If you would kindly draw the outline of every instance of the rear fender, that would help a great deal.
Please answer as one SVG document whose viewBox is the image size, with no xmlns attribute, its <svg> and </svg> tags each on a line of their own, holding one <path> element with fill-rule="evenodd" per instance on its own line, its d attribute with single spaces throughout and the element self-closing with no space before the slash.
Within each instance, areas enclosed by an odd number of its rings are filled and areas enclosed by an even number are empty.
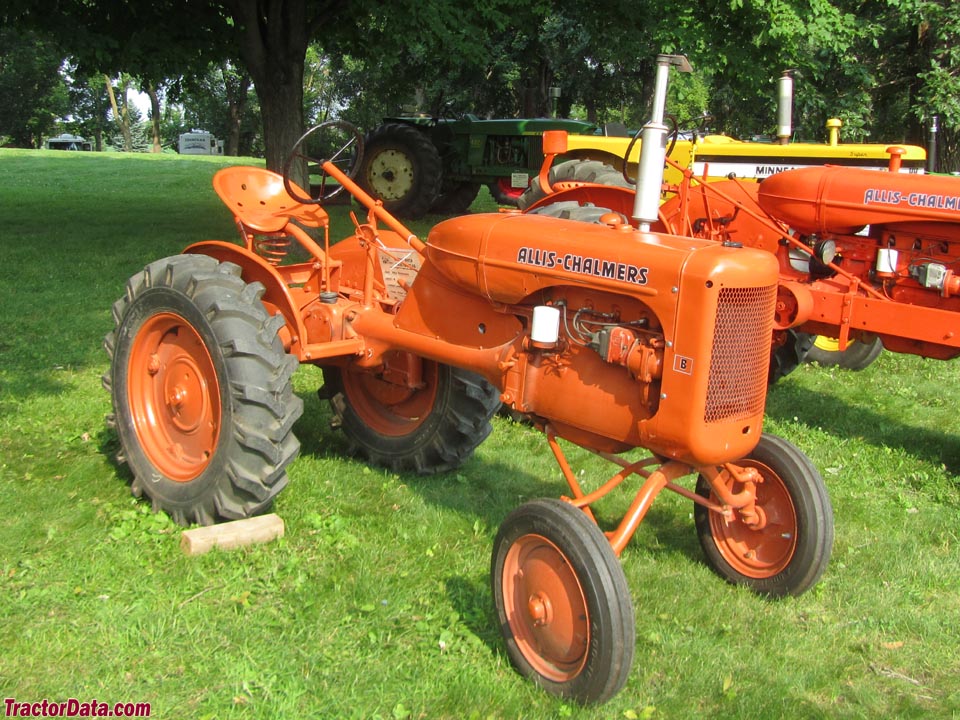
<svg viewBox="0 0 960 720">
<path fill-rule="evenodd" d="M 275 268 L 261 257 L 241 246 L 220 241 L 205 241 L 191 245 L 184 250 L 183 254 L 201 254 L 210 256 L 221 262 L 232 262 L 240 267 L 243 280 L 248 283 L 259 282 L 266 288 L 261 300 L 269 314 L 282 313 L 287 325 L 279 333 L 284 346 L 287 351 L 299 356 L 301 351 L 303 341 L 307 338 L 307 333 L 293 298 L 284 280 Z"/>
</svg>

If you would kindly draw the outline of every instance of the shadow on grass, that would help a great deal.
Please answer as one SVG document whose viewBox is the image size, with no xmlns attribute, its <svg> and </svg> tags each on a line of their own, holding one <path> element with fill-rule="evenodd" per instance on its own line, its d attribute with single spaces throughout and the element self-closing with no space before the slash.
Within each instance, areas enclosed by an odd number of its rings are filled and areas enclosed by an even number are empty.
<svg viewBox="0 0 960 720">
<path fill-rule="evenodd" d="M 499 628 L 490 588 L 487 581 L 481 581 L 461 576 L 452 576 L 445 579 L 444 583 L 449 601 L 460 617 L 466 628 L 494 655 L 505 655 L 502 636 Z"/>
<path fill-rule="evenodd" d="M 570 493 L 558 469 L 540 475 L 523 469 L 517 454 L 502 459 L 488 455 L 481 457 L 475 455 L 456 471 L 427 476 L 397 472 L 400 482 L 418 495 L 427 503 L 479 523 L 492 538 L 507 515 L 523 503 L 538 498 L 555 498 Z M 656 556 L 661 553 L 678 553 L 699 564 L 703 561 L 687 501 L 677 501 L 672 493 L 665 492 L 652 506 L 627 549 L 625 561 L 635 552 Z M 321 459 L 352 461 L 348 443 L 341 432 L 330 428 L 331 413 L 326 401 L 318 399 L 316 392 L 299 393 L 304 402 L 304 412 L 294 429 L 301 443 L 300 455 Z M 498 649 L 499 633 L 489 631 L 495 625 L 489 589 L 485 583 L 476 583 L 468 578 L 454 577 L 448 589 L 459 613 L 471 624 L 471 629 L 493 649 Z M 595 510 L 601 530 L 613 530 L 619 522 L 627 505 L 642 483 L 641 477 L 629 479 Z M 128 465 L 117 458 L 122 450 L 116 430 L 104 425 L 96 436 L 98 451 L 111 464 L 117 481 L 129 487 L 133 477 Z M 509 421 L 497 420 L 490 442 L 497 443 L 496 433 L 510 433 Z M 537 443 L 545 458 L 552 460 L 546 440 Z"/>
<path fill-rule="evenodd" d="M 96 435 L 97 448 L 100 455 L 102 455 L 113 470 L 117 479 L 129 488 L 133 480 L 133 474 L 125 461 L 121 460 L 122 449 L 117 431 L 113 428 L 108 426 L 105 420 L 103 425 Z"/>
<path fill-rule="evenodd" d="M 539 498 L 554 498 L 571 494 L 543 436 L 534 442 L 536 453 L 547 460 L 548 471 L 538 475 L 524 468 L 522 457 L 527 448 L 500 459 L 497 455 L 491 460 L 490 453 L 476 453 L 459 470 L 423 477 L 412 473 L 397 473 L 402 482 L 432 505 L 450 510 L 462 516 L 478 519 L 489 529 L 492 536 L 508 514 L 523 503 Z M 655 554 L 662 551 L 678 552 L 701 564 L 703 559 L 691 514 L 692 502 L 680 500 L 669 491 L 664 491 L 651 507 L 628 548 L 638 548 Z M 301 453 L 320 458 L 351 458 L 348 443 L 341 432 L 330 428 L 331 413 L 326 400 L 318 400 L 316 393 L 299 393 L 304 401 L 304 413 L 298 424 Z M 627 505 L 641 486 L 642 478 L 634 476 L 627 480 L 595 509 L 598 523 L 604 531 L 613 530 L 621 520 Z M 493 433 L 485 442 L 496 446 L 504 441 L 497 435 L 511 433 L 514 424 L 503 418 L 495 418 Z M 590 488 L 601 483 L 604 478 L 592 478 Z"/>
<path fill-rule="evenodd" d="M 862 406 L 852 405 L 835 396 L 811 390 L 794 383 L 784 382 L 772 388 L 768 397 L 766 413 L 768 417 L 784 422 L 799 421 L 809 426 L 822 428 L 835 436 L 859 438 L 877 447 L 899 448 L 919 459 L 935 464 L 943 464 L 952 475 L 960 475 L 960 437 L 955 429 L 940 431 L 911 425 L 906 422 L 891 420 L 890 416 Z"/>
<path fill-rule="evenodd" d="M 9 357 L 0 351 L 0 364 L 6 367 L 8 376 L 12 376 L 11 380 L 6 382 L 0 381 L 0 417 L 16 415 L 19 411 L 18 403 L 29 401 L 33 397 L 52 396 L 58 396 L 70 390 L 71 384 L 63 382 L 56 378 L 55 371 L 46 371 L 42 372 L 25 368 L 21 372 L 16 366 L 16 361 L 7 362 Z"/>
<path fill-rule="evenodd" d="M 480 458 L 475 454 L 456 470 L 432 475 L 419 475 L 407 472 L 396 473 L 402 482 L 432 505 L 450 509 L 460 514 L 480 519 L 489 527 L 496 527 L 511 510 L 522 501 L 542 497 L 556 497 L 564 491 L 565 486 L 557 473 L 549 480 L 532 474 L 509 462 Z M 355 458 L 343 433 L 330 427 L 331 413 L 326 400 L 320 400 L 314 392 L 299 392 L 305 404 L 303 414 L 294 430 L 301 443 L 301 454 L 324 459 Z M 486 442 L 494 441 L 494 437 L 502 428 L 497 426 Z M 543 451 L 549 453 L 544 442 Z"/>
</svg>

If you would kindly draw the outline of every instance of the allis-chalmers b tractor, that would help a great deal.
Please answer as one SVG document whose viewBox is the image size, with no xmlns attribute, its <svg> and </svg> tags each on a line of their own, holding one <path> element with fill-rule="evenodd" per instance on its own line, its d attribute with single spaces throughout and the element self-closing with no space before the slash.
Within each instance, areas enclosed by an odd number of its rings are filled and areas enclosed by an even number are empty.
<svg viewBox="0 0 960 720">
<path fill-rule="evenodd" d="M 606 211 L 590 224 L 517 211 L 456 217 L 437 224 L 423 242 L 360 189 L 338 162 L 361 154 L 359 133 L 327 161 L 310 155 L 308 138 L 335 128 L 319 125 L 296 144 L 283 176 L 248 166 L 220 170 L 213 186 L 236 218 L 242 243 L 202 241 L 133 275 L 114 307 L 115 327 L 104 341 L 112 362 L 104 383 L 112 392 L 113 420 L 133 476 L 132 489 L 185 525 L 249 516 L 267 508 L 287 482 L 286 469 L 300 447 L 291 430 L 303 407 L 290 385 L 298 362 L 320 365 L 335 421 L 363 456 L 399 471 L 430 473 L 458 467 L 487 435 L 501 402 L 543 431 L 569 489 L 569 497 L 528 501 L 505 518 L 494 543 L 490 568 L 493 596 L 509 656 L 518 670 L 552 692 L 584 703 L 605 701 L 624 686 L 635 648 L 634 611 L 619 557 L 658 494 L 666 488 L 693 501 L 695 526 L 708 563 L 722 578 L 770 596 L 799 595 L 817 582 L 828 562 L 833 540 L 833 514 L 823 481 L 809 460 L 789 442 L 762 432 L 771 337 L 778 312 L 778 263 L 769 251 L 656 231 L 666 131 L 662 117 L 669 67 L 682 59 L 660 57 L 654 118 L 643 148 L 657 177 L 642 181 L 634 210 L 638 226 Z M 368 210 L 350 238 L 331 244 L 327 212 L 291 179 L 291 167 L 314 161 Z M 573 472 L 561 445 L 569 442 L 610 461 L 612 476 L 587 483 Z M 637 487 L 623 519 L 612 523 L 594 509 L 597 501 L 632 479 Z M 291 261 L 291 248 L 308 253 L 306 261 Z M 622 455 L 644 447 L 650 456 Z"/>
</svg>

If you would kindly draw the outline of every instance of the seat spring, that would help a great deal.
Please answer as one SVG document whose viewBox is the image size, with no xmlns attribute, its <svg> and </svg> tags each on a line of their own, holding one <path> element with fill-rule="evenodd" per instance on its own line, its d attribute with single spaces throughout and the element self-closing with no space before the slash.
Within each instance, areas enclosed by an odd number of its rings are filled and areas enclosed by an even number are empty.
<svg viewBox="0 0 960 720">
<path fill-rule="evenodd" d="M 277 266 L 285 259 L 292 243 L 291 236 L 284 234 L 260 236 L 254 241 L 255 251 L 272 265 Z"/>
</svg>

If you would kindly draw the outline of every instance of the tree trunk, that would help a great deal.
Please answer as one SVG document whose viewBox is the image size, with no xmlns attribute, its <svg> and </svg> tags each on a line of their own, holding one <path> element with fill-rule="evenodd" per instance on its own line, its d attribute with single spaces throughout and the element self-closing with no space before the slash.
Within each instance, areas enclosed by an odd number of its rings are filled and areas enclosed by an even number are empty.
<svg viewBox="0 0 960 720">
<path fill-rule="evenodd" d="M 239 152 L 240 135 L 243 117 L 246 108 L 248 93 L 251 81 L 249 75 L 241 73 L 234 83 L 230 74 L 224 69 L 222 73 L 227 96 L 229 118 L 227 136 L 225 140 L 225 156 L 237 156 Z"/>
<path fill-rule="evenodd" d="M 304 131 L 303 112 L 303 104 L 302 75 L 297 72 L 295 81 L 282 83 L 278 80 L 273 82 L 254 82 L 260 102 L 264 133 L 266 164 L 268 169 L 280 172 L 291 150 Z"/>
<path fill-rule="evenodd" d="M 309 29 L 306 17 L 306 0 L 233 0 L 234 16 L 240 28 L 242 58 L 253 81 L 260 102 L 264 134 L 264 142 L 267 168 L 280 172 L 288 154 L 304 131 L 303 108 L 303 76 L 306 51 L 309 40 Z M 301 183 L 305 180 L 306 170 L 305 166 L 295 179 Z"/>
<path fill-rule="evenodd" d="M 115 122 L 116 122 L 121 132 L 124 143 L 124 150 L 131 153 L 133 149 L 132 137 L 129 122 L 127 99 L 127 82 L 121 77 L 121 89 L 120 101 L 114 90 L 111 79 L 108 76 L 104 75 L 108 95 Z"/>
<path fill-rule="evenodd" d="M 160 116 L 161 118 L 160 104 L 156 88 L 152 83 L 148 83 L 146 91 L 150 101 L 151 111 L 151 124 L 152 144 L 151 153 L 158 153 L 162 152 L 161 136 L 160 129 Z"/>
</svg>

